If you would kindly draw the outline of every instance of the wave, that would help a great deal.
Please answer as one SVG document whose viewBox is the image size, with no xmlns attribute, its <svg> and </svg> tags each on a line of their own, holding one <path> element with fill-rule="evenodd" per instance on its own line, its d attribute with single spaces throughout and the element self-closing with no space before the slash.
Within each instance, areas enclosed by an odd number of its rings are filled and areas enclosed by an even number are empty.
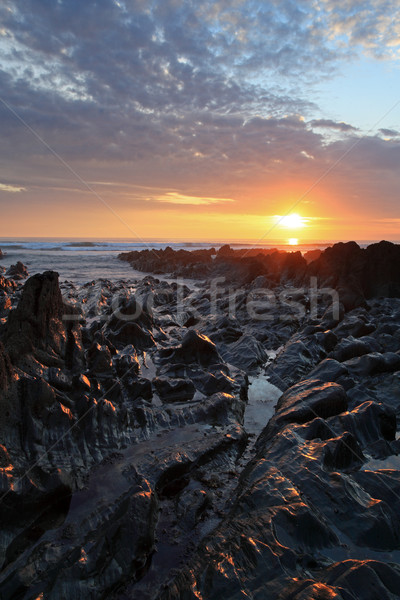
<svg viewBox="0 0 400 600">
<path fill-rule="evenodd" d="M 11 250 L 15 249 L 20 250 L 26 249 L 26 246 L 21 245 L 17 245 L 7 244 L 0 243 L 0 248 L 3 250 Z"/>
</svg>

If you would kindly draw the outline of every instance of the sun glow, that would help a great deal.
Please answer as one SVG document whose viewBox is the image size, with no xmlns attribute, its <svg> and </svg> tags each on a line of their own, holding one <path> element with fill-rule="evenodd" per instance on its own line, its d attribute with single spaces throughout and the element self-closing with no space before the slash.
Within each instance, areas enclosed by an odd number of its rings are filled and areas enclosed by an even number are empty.
<svg viewBox="0 0 400 600">
<path fill-rule="evenodd" d="M 296 238 L 290 238 L 288 241 L 288 245 L 293 246 L 297 246 L 298 244 L 298 239 Z"/>
<path fill-rule="evenodd" d="M 304 227 L 306 224 L 306 220 L 297 213 L 293 213 L 288 215 L 283 216 L 277 215 L 277 224 L 284 227 L 291 229 L 296 229 Z"/>
</svg>

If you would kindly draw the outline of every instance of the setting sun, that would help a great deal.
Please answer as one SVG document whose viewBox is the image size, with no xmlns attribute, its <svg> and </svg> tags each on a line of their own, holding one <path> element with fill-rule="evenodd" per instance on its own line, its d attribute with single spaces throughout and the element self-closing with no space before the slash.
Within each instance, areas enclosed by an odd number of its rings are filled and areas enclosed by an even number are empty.
<svg viewBox="0 0 400 600">
<path fill-rule="evenodd" d="M 291 214 L 277 217 L 277 224 L 285 227 L 291 229 L 296 229 L 304 227 L 306 223 L 305 219 L 296 213 Z"/>
<path fill-rule="evenodd" d="M 296 238 L 290 238 L 288 241 L 288 245 L 294 246 L 298 245 L 298 239 Z"/>
</svg>

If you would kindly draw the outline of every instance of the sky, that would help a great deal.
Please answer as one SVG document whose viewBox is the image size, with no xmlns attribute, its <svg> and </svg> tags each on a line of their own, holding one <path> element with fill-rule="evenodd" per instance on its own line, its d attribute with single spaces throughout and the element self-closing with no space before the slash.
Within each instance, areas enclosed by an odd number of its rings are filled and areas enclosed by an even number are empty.
<svg viewBox="0 0 400 600">
<path fill-rule="evenodd" d="M 92 237 L 179 240 L 250 240 L 267 244 L 270 240 L 400 240 L 400 13 L 397 0 L 84 0 L 2 0 L 0 7 L 0 237 Z"/>
</svg>

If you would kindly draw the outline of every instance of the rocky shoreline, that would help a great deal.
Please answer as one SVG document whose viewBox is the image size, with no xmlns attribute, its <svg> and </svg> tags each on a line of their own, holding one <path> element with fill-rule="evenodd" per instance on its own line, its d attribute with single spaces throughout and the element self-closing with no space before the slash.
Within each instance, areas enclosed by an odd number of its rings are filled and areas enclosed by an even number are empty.
<svg viewBox="0 0 400 600">
<path fill-rule="evenodd" d="M 400 598 L 400 444 L 398 432 L 400 405 L 400 247 L 385 241 L 362 249 L 354 241 L 311 254 L 233 250 L 228 247 L 203 251 L 141 251 L 120 256 L 137 270 L 152 273 L 130 285 L 98 280 L 79 286 L 67 281 L 61 284 L 52 270 L 29 278 L 22 266 L 5 276 L 0 274 L 0 564 L 0 587 L 3 600 L 26 599 L 236 599 L 242 598 L 370 600 Z M 193 279 L 193 285 L 166 281 L 154 275 Z"/>
</svg>

